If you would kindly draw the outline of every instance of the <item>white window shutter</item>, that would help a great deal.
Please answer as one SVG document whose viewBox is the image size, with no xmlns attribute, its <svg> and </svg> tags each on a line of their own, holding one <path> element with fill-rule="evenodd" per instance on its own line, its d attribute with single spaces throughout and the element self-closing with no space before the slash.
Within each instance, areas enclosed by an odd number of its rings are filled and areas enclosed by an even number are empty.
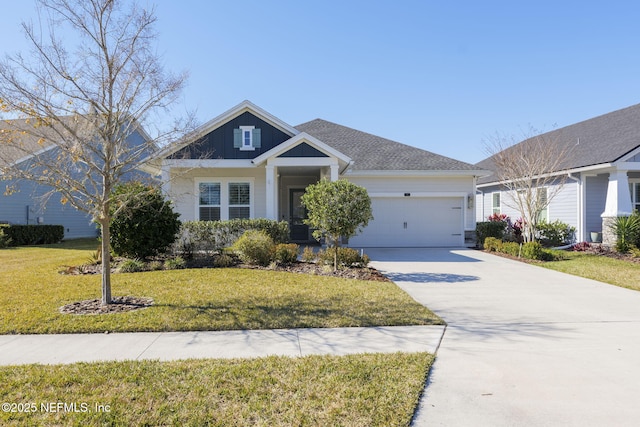
<svg viewBox="0 0 640 427">
<path fill-rule="evenodd" d="M 233 129 L 233 138 L 234 136 L 233 143 L 233 147 L 236 148 L 241 148 L 242 146 L 242 130 L 240 129 Z"/>
<path fill-rule="evenodd" d="M 252 132 L 252 139 L 253 147 L 256 148 L 261 148 L 261 129 L 253 129 Z"/>
</svg>

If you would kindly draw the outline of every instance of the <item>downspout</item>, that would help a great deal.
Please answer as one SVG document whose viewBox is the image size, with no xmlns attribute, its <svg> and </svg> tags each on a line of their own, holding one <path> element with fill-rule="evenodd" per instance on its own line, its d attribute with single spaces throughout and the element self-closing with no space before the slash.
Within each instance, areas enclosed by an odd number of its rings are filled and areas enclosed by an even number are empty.
<svg viewBox="0 0 640 427">
<path fill-rule="evenodd" d="M 353 160 L 350 160 L 341 172 L 340 170 L 339 172 L 340 177 L 354 162 Z"/>
<path fill-rule="evenodd" d="M 583 194 L 582 181 L 580 176 L 574 176 L 572 172 L 569 172 L 567 176 L 571 180 L 575 181 L 578 187 L 577 196 L 578 228 L 578 241 L 586 241 L 586 233 L 584 229 L 583 200 Z"/>
</svg>

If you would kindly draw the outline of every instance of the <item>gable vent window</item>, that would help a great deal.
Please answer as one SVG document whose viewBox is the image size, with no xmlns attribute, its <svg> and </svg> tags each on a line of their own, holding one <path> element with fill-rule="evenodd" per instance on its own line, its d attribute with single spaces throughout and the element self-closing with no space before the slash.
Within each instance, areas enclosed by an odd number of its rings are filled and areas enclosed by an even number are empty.
<svg viewBox="0 0 640 427">
<path fill-rule="evenodd" d="M 234 147 L 242 151 L 252 151 L 257 148 L 261 148 L 261 130 L 257 129 L 253 126 L 241 126 L 234 130 Z"/>
</svg>

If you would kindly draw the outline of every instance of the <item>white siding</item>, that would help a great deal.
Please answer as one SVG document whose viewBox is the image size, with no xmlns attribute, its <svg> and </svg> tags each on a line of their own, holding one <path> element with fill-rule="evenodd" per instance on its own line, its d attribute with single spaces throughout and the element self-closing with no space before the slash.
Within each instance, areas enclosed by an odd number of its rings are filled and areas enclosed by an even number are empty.
<svg viewBox="0 0 640 427">
<path fill-rule="evenodd" d="M 586 196 L 585 205 L 585 230 L 587 233 L 594 232 L 602 232 L 602 221 L 601 214 L 605 211 L 606 198 L 608 183 L 608 173 L 595 176 L 589 176 L 585 178 L 585 192 Z"/>
<path fill-rule="evenodd" d="M 564 185 L 553 198 L 550 202 L 549 209 L 549 221 L 552 222 L 558 220 L 577 228 L 579 224 L 578 211 L 578 183 L 572 180 L 568 180 Z M 551 185 L 547 193 L 551 195 L 554 190 Z"/>
<path fill-rule="evenodd" d="M 196 178 L 226 178 L 253 178 L 253 218 L 261 218 L 266 216 L 266 174 L 264 166 L 258 168 L 254 168 L 196 169 L 188 171 L 173 171 L 170 186 L 168 197 L 175 202 L 175 211 L 181 214 L 179 218 L 182 222 L 197 220 L 196 214 L 197 210 L 198 196 L 195 181 Z"/>
</svg>

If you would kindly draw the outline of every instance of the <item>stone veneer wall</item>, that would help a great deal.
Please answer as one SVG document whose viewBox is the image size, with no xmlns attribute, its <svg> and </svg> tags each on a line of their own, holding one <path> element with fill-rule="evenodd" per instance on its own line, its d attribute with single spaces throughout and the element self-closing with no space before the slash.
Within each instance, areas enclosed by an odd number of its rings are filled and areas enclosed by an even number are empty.
<svg viewBox="0 0 640 427">
<path fill-rule="evenodd" d="M 602 241 L 603 245 L 610 247 L 614 247 L 617 239 L 616 236 L 611 227 L 616 221 L 616 217 L 602 217 Z"/>
</svg>

